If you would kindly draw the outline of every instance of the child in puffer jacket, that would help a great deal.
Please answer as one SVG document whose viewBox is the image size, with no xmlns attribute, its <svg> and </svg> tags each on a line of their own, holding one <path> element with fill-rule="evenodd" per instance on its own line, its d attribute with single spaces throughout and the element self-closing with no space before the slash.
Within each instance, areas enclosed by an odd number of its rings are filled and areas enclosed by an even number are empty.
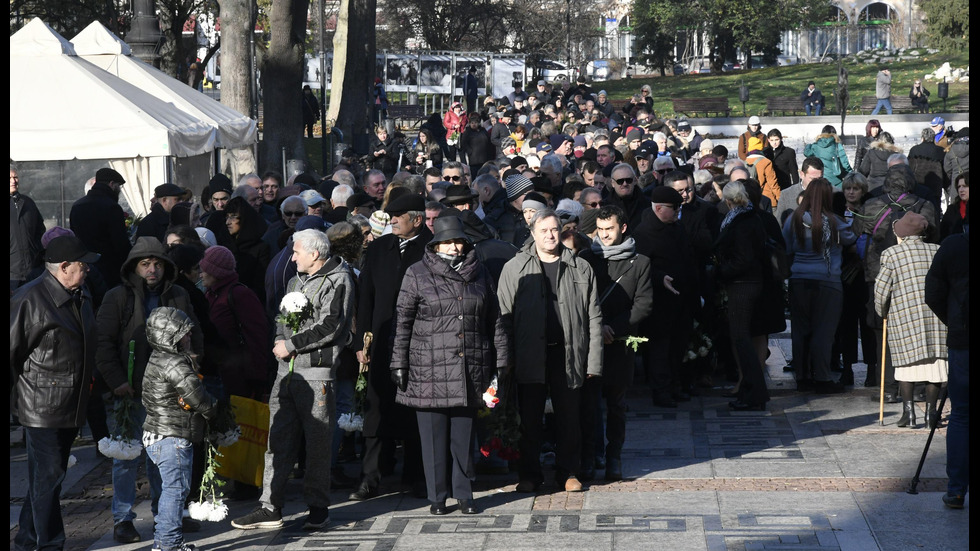
<svg viewBox="0 0 980 551">
<path fill-rule="evenodd" d="M 205 421 L 213 419 L 217 412 L 216 401 L 206 390 L 195 368 L 194 362 L 190 354 L 190 333 L 193 323 L 190 317 L 181 310 L 170 307 L 158 307 L 150 314 L 146 324 L 147 339 L 152 349 L 144 376 L 142 400 L 147 413 L 143 428 L 143 443 L 151 460 L 159 470 L 162 481 L 162 490 L 155 514 L 154 550 L 169 551 L 186 551 L 194 547 L 183 543 L 182 516 L 185 501 L 189 493 L 193 459 L 193 443 L 203 441 Z"/>
</svg>

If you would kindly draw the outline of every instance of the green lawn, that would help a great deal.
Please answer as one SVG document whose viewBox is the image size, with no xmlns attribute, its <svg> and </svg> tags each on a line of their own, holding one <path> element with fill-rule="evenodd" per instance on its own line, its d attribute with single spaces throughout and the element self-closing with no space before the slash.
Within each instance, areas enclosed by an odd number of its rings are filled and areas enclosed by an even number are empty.
<svg viewBox="0 0 980 551">
<path fill-rule="evenodd" d="M 746 105 L 747 115 L 762 115 L 768 96 L 798 96 L 812 79 L 826 97 L 826 107 L 833 113 L 837 112 L 834 99 L 837 77 L 837 63 L 821 63 L 738 71 L 716 74 L 671 76 L 592 83 L 594 90 L 605 89 L 611 99 L 627 99 L 644 84 L 649 84 L 653 91 L 655 109 L 660 116 L 674 116 L 669 98 L 727 97 L 735 115 L 742 115 L 742 106 L 739 100 L 739 88 L 743 81 L 749 88 L 750 100 Z M 899 61 L 888 64 L 892 75 L 892 92 L 894 96 L 906 96 L 914 80 L 935 71 L 947 60 L 953 68 L 965 68 L 969 66 L 969 53 L 951 56 L 936 53 L 924 55 L 913 61 Z M 844 61 L 849 74 L 849 113 L 858 114 L 861 96 L 874 95 L 877 65 Z M 947 103 L 951 108 L 962 95 L 969 95 L 969 83 L 950 83 Z M 942 102 L 937 96 L 936 81 L 922 81 L 931 94 L 931 107 L 941 106 Z"/>
</svg>

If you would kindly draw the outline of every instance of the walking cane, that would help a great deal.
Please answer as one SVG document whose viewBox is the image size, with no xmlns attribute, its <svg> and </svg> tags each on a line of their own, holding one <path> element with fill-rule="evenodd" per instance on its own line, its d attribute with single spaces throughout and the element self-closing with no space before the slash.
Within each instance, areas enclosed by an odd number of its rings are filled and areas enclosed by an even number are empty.
<svg viewBox="0 0 980 551">
<path fill-rule="evenodd" d="M 882 319 L 883 324 L 882 335 L 882 349 L 880 359 L 881 368 L 880 381 L 880 393 L 879 416 L 879 425 L 884 427 L 883 417 L 884 411 L 885 373 L 887 337 L 887 317 Z"/>
<path fill-rule="evenodd" d="M 941 399 L 939 403 L 936 416 L 933 420 L 932 426 L 919 462 L 918 467 L 910 483 L 907 493 L 914 494 L 918 493 L 916 489 L 923 466 L 936 429 L 938 427 L 940 418 L 948 395 L 946 386 L 944 387 Z"/>
</svg>

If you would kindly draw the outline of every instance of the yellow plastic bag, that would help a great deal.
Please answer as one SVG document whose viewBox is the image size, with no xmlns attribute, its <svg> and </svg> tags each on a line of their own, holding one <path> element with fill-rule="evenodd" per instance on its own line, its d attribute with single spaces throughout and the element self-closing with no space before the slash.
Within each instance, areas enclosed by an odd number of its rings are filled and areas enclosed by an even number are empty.
<svg viewBox="0 0 980 551">
<path fill-rule="evenodd" d="M 221 465 L 217 470 L 218 474 L 227 478 L 260 487 L 262 486 L 264 466 L 264 458 L 268 443 L 268 435 L 270 416 L 268 404 L 239 396 L 231 395 L 230 400 L 237 422 L 241 429 L 242 435 L 234 445 L 219 448 L 223 456 L 220 460 Z"/>
</svg>

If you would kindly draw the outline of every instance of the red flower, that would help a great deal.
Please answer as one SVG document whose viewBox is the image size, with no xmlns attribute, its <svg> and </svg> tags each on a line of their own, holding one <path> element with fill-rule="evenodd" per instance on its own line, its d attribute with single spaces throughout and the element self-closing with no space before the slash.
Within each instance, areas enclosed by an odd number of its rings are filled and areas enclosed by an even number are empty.
<svg viewBox="0 0 980 551">
<path fill-rule="evenodd" d="M 484 445 L 480 447 L 480 451 L 483 456 L 485 457 L 489 457 L 489 454 L 490 456 L 492 450 L 488 447 Z"/>
<path fill-rule="evenodd" d="M 494 437 L 489 440 L 488 445 L 491 450 L 499 450 L 503 448 L 503 443 L 500 437 Z"/>
</svg>

